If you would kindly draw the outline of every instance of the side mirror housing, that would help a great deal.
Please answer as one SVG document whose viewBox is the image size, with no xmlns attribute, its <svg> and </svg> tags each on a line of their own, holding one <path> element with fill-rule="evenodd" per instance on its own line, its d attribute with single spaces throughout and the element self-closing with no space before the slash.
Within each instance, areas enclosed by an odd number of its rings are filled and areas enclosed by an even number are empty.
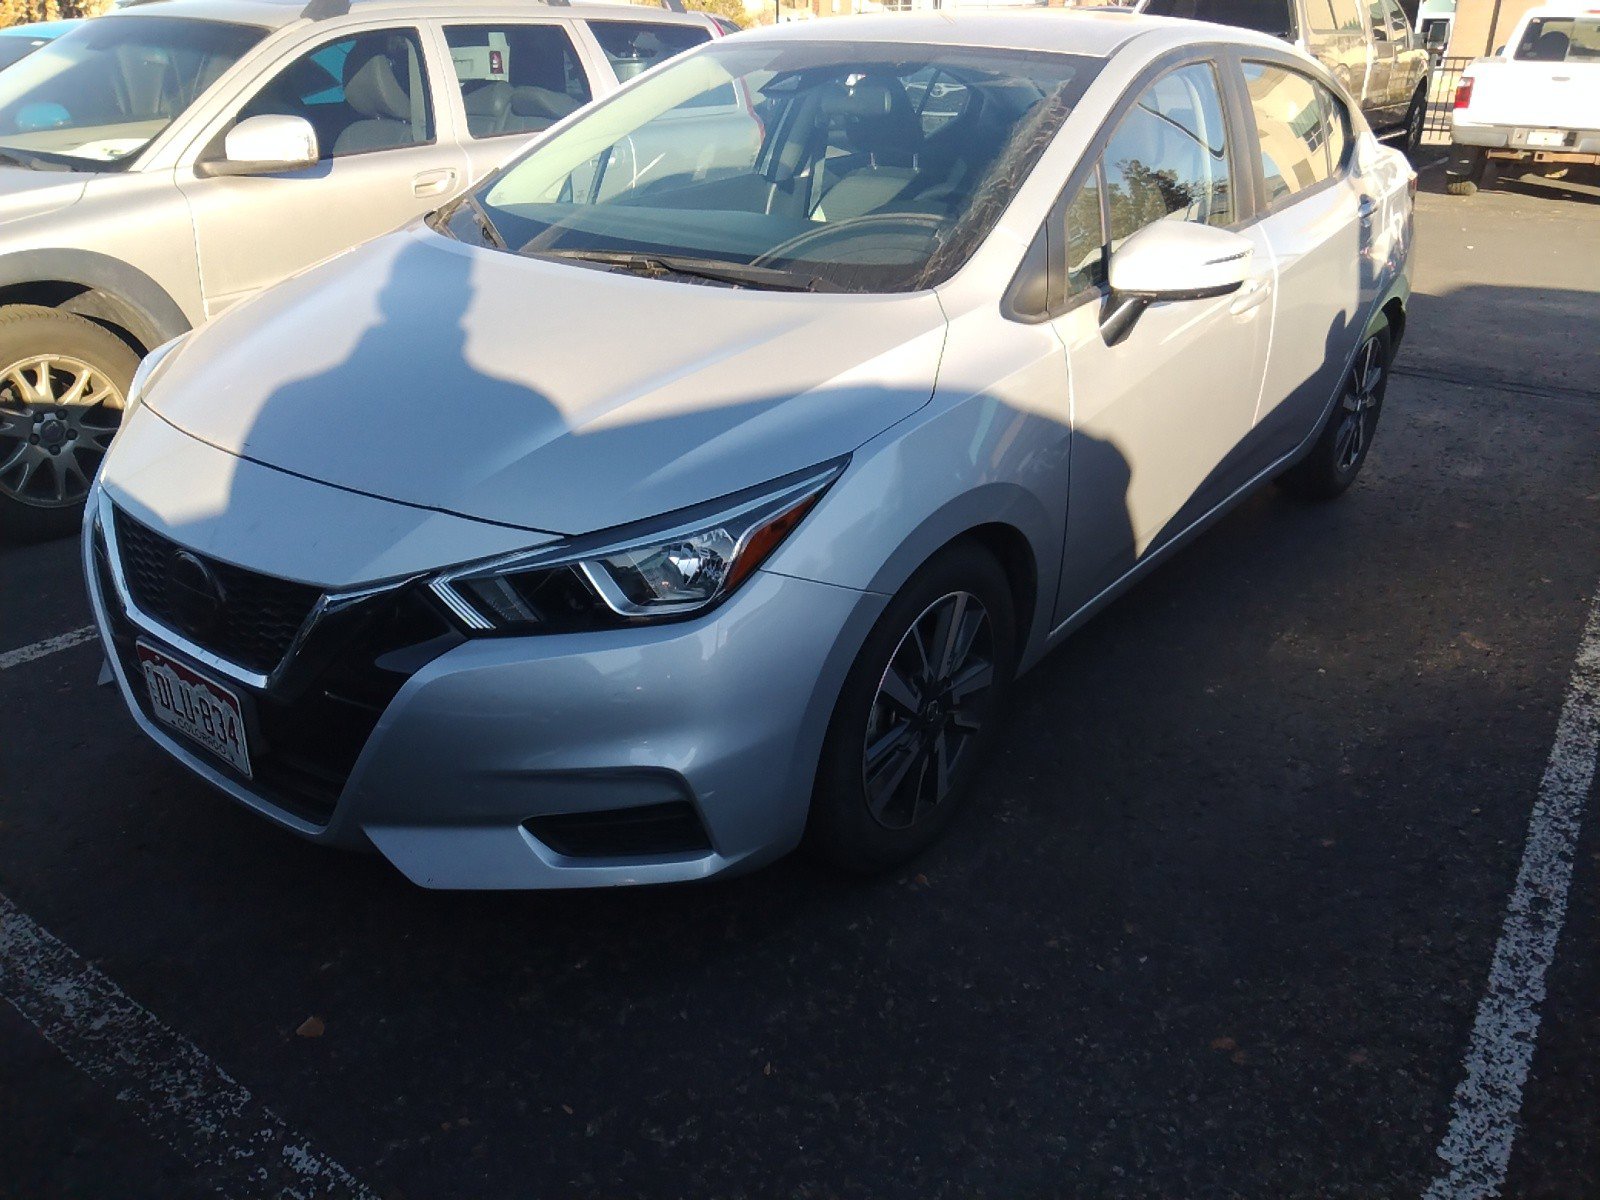
<svg viewBox="0 0 1600 1200">
<path fill-rule="evenodd" d="M 1110 314 L 1101 327 L 1109 345 L 1124 338 L 1146 308 L 1155 303 L 1201 300 L 1220 297 L 1238 290 L 1250 275 L 1254 247 L 1250 240 L 1238 234 L 1196 223 L 1162 219 L 1138 231 L 1112 252 L 1109 281 L 1112 293 Z"/>
<path fill-rule="evenodd" d="M 264 114 L 245 119 L 232 127 L 225 136 L 223 158 L 196 163 L 197 173 L 209 176 L 271 175 L 304 169 L 319 161 L 319 148 L 315 130 L 304 118 L 290 115 Z"/>
</svg>

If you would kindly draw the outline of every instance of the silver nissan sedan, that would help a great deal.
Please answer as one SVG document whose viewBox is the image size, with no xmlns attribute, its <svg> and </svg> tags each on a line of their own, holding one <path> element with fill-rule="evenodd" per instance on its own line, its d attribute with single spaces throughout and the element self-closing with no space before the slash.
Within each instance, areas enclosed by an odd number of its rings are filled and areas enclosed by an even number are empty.
<svg viewBox="0 0 1600 1200">
<path fill-rule="evenodd" d="M 83 561 L 111 668 L 138 725 L 189 770 L 279 825 L 325 843 L 374 847 L 419 885 L 456 888 L 541 888 L 681 881 L 756 866 L 804 844 L 827 861 L 861 872 L 893 867 L 931 844 L 971 788 L 1012 682 L 1093 613 L 1246 495 L 1269 482 L 1311 500 L 1349 488 L 1368 455 L 1406 315 L 1414 174 L 1400 154 L 1382 147 L 1324 69 L 1280 42 L 1242 30 L 1108 12 L 865 16 L 742 34 L 667 63 L 550 130 L 490 179 L 421 220 L 274 287 L 146 359 L 87 512 Z"/>
</svg>

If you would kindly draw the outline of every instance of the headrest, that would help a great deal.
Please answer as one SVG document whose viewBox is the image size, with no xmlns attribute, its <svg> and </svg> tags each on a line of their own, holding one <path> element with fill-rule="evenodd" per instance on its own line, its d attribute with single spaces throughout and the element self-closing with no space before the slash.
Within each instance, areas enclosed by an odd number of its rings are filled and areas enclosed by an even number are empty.
<svg viewBox="0 0 1600 1200">
<path fill-rule="evenodd" d="M 830 117 L 888 117 L 894 110 L 894 95 L 886 84 L 872 80 L 863 80 L 852 86 L 830 88 L 823 96 L 823 113 Z"/>
<path fill-rule="evenodd" d="M 409 121 L 411 116 L 409 97 L 388 57 L 380 50 L 375 50 L 358 62 L 354 52 L 346 62 L 344 86 L 346 102 L 365 117 Z"/>
</svg>

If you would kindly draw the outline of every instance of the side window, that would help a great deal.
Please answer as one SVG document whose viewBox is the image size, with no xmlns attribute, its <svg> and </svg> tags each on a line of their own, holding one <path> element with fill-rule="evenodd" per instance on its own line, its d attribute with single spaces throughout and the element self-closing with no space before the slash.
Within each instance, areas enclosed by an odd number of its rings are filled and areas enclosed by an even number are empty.
<svg viewBox="0 0 1600 1200">
<path fill-rule="evenodd" d="M 1334 12 L 1332 0 L 1306 0 L 1305 11 L 1309 31 L 1321 34 L 1332 34 L 1339 31 L 1339 21 Z"/>
<path fill-rule="evenodd" d="M 611 65 L 619 82 L 625 82 L 660 62 L 709 41 L 709 30 L 696 25 L 620 20 L 591 20 L 588 25 Z"/>
<path fill-rule="evenodd" d="M 1067 206 L 1065 215 L 1067 283 L 1066 295 L 1070 297 L 1103 284 L 1106 279 L 1105 243 L 1101 199 L 1101 171 L 1096 167 Z"/>
<path fill-rule="evenodd" d="M 1335 31 L 1342 33 L 1360 35 L 1362 31 L 1362 22 L 1357 0 L 1321 0 L 1330 6 L 1332 12 Z"/>
<path fill-rule="evenodd" d="M 1168 73 L 1145 91 L 1121 121 L 1103 153 L 1102 168 L 1110 217 L 1110 244 L 1113 249 L 1133 233 L 1157 220 L 1172 219 L 1222 226 L 1233 224 L 1236 216 L 1225 122 L 1215 73 L 1209 65 L 1191 65 Z"/>
<path fill-rule="evenodd" d="M 1390 40 L 1390 34 L 1388 20 L 1388 9 L 1384 0 L 1369 0 L 1368 7 L 1368 13 L 1373 41 L 1386 42 Z"/>
<path fill-rule="evenodd" d="M 1389 38 L 1401 48 L 1408 48 L 1411 40 L 1411 27 L 1404 11 L 1395 0 L 1385 0 L 1388 12 Z"/>
<path fill-rule="evenodd" d="M 1329 178 L 1334 170 L 1329 146 L 1332 114 L 1321 102 L 1319 92 L 1327 93 L 1310 79 L 1292 70 L 1246 61 L 1243 71 L 1260 140 L 1261 164 L 1269 201 L 1304 191 Z"/>
<path fill-rule="evenodd" d="M 448 26 L 445 31 L 472 138 L 540 132 L 590 100 L 592 92 L 569 34 L 558 24 L 506 25 Z"/>
<path fill-rule="evenodd" d="M 1338 174 L 1344 169 L 1354 140 L 1349 112 L 1344 103 L 1330 90 L 1318 82 L 1315 86 L 1326 121 L 1329 157 L 1332 174 Z"/>
<path fill-rule="evenodd" d="M 316 131 L 321 159 L 327 160 L 359 153 L 430 143 L 433 138 L 433 119 L 419 39 L 413 30 L 388 30 L 365 33 L 326 44 L 303 55 L 275 75 L 238 113 L 239 120 L 264 113 L 304 117 Z"/>
</svg>

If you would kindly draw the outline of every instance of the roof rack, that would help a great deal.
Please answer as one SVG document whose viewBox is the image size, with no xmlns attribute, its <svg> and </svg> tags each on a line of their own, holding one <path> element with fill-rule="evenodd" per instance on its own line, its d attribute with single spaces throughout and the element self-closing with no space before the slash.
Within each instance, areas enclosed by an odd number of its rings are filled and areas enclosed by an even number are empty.
<svg viewBox="0 0 1600 1200">
<path fill-rule="evenodd" d="M 348 15 L 351 5 L 351 0 L 309 0 L 300 14 L 302 18 L 313 21 L 320 21 Z M 659 0 L 664 9 L 677 13 L 688 12 L 683 0 Z M 565 7 L 570 5 L 571 0 L 537 0 L 537 2 L 554 7 Z M 159 2 L 159 0 L 126 0 L 125 6 Z"/>
</svg>

